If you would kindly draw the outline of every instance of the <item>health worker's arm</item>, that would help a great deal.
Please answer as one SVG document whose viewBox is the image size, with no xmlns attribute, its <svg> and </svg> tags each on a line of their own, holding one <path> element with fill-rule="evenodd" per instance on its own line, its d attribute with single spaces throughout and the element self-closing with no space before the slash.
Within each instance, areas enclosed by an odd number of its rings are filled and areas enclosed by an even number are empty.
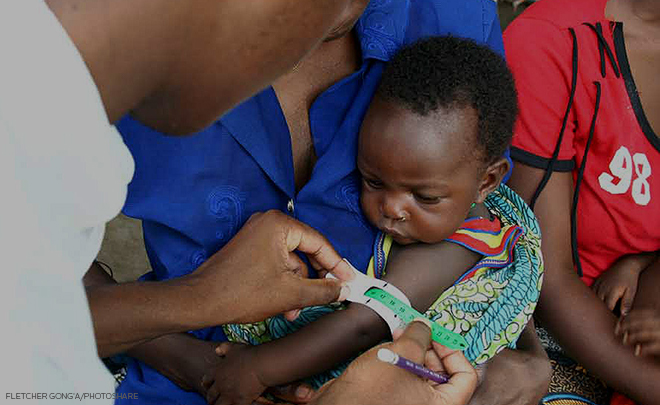
<svg viewBox="0 0 660 405">
<path fill-rule="evenodd" d="M 222 248 L 192 273 L 176 279 L 158 282 L 136 282 L 117 285 L 109 284 L 92 285 L 86 288 L 99 354 L 105 356 L 124 351 L 138 344 L 163 335 L 192 330 L 228 323 L 242 323 L 258 321 L 277 314 L 307 306 L 325 304 L 341 299 L 342 281 L 329 279 L 313 280 L 307 279 L 307 268 L 295 252 L 305 252 L 316 269 L 332 271 L 339 279 L 350 280 L 353 273 L 324 237 L 311 228 L 278 211 L 271 211 L 253 215 L 238 233 Z M 255 299 L 245 297 L 260 297 Z"/>
</svg>

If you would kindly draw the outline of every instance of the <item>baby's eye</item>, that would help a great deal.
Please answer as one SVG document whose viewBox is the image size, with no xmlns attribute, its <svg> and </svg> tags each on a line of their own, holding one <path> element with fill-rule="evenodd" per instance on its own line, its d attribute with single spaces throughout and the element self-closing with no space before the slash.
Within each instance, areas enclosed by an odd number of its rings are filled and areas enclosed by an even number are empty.
<svg viewBox="0 0 660 405">
<path fill-rule="evenodd" d="M 378 189 L 382 188 L 383 184 L 381 181 L 371 179 L 363 178 L 364 183 L 370 188 L 374 189 Z"/>
<path fill-rule="evenodd" d="M 435 204 L 440 202 L 441 198 L 436 196 L 430 196 L 418 194 L 413 195 L 417 201 L 423 204 Z"/>
</svg>

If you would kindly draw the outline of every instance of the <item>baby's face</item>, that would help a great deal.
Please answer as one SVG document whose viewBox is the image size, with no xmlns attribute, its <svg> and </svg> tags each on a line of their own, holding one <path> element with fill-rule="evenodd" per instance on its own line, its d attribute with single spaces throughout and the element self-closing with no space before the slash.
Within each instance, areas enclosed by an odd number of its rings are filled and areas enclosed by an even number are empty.
<svg viewBox="0 0 660 405">
<path fill-rule="evenodd" d="M 474 151 L 477 132 L 477 114 L 472 108 L 440 110 L 424 116 L 376 98 L 372 103 L 363 123 L 359 141 L 358 168 L 362 174 L 361 205 L 367 218 L 372 224 L 391 236 L 398 244 L 408 244 L 418 242 L 437 243 L 452 235 L 465 219 L 473 202 L 477 200 L 483 165 L 477 158 L 479 154 Z"/>
</svg>

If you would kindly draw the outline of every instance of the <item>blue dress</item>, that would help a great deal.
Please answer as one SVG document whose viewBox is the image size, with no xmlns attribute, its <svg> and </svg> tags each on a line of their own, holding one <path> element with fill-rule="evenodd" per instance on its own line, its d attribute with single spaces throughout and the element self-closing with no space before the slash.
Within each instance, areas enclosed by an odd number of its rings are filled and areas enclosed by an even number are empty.
<svg viewBox="0 0 660 405">
<path fill-rule="evenodd" d="M 229 241 L 253 213 L 276 208 L 321 231 L 342 255 L 360 268 L 367 268 L 376 232 L 366 221 L 359 208 L 359 177 L 355 166 L 359 128 L 378 84 L 385 64 L 399 48 L 426 36 L 450 34 L 473 39 L 503 54 L 501 34 L 494 3 L 490 0 L 372 0 L 355 28 L 362 52 L 362 62 L 359 70 L 330 87 L 315 100 L 309 112 L 311 132 L 318 159 L 309 182 L 296 194 L 289 130 L 273 88 L 268 88 L 235 108 L 208 128 L 190 137 L 170 137 L 153 130 L 127 116 L 117 125 L 135 160 L 135 175 L 129 187 L 124 214 L 142 220 L 146 247 L 153 271 L 143 278 L 149 280 L 166 280 L 190 273 Z M 195 393 L 183 391 L 159 373 L 139 361 L 130 360 L 126 380 L 117 388 L 120 393 L 138 393 L 138 400 L 130 400 L 130 404 L 205 404 L 204 398 Z M 221 341 L 227 340 L 220 326 L 189 332 L 199 339 Z"/>
</svg>

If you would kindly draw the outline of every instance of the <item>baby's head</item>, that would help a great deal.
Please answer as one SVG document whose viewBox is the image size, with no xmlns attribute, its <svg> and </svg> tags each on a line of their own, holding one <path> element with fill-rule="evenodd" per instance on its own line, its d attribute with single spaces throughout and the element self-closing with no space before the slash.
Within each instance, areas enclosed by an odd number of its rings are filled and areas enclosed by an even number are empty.
<svg viewBox="0 0 660 405">
<path fill-rule="evenodd" d="M 401 244 L 419 242 L 436 243 L 452 235 L 467 217 L 473 203 L 480 203 L 499 185 L 510 165 L 503 155 L 510 142 L 517 113 L 517 98 L 512 76 L 503 58 L 492 51 L 469 40 L 447 37 L 434 37 L 414 44 L 399 51 L 387 66 L 380 85 L 366 115 L 360 132 L 358 166 L 362 176 L 361 206 L 369 221 Z"/>
</svg>

